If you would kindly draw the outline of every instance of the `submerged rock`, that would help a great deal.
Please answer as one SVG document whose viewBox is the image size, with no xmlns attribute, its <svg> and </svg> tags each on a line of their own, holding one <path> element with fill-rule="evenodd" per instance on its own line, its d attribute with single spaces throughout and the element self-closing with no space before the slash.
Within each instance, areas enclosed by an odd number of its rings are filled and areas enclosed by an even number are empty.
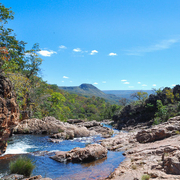
<svg viewBox="0 0 180 180">
<path fill-rule="evenodd" d="M 84 162 L 88 162 L 93 161 L 99 159 L 101 159 L 107 156 L 107 149 L 104 147 L 98 144 L 91 144 L 84 148 L 78 148 L 80 147 L 75 148 L 70 151 L 59 151 L 55 153 L 57 155 L 50 157 L 53 159 L 59 162 L 77 162 L 75 163 Z"/>
<path fill-rule="evenodd" d="M 11 134 L 14 126 L 17 125 L 19 118 L 19 108 L 16 102 L 16 97 L 13 91 L 13 88 L 11 83 L 8 78 L 4 77 L 1 73 L 0 76 L 0 155 L 4 153 L 6 149 L 7 145 L 7 140 Z"/>
</svg>

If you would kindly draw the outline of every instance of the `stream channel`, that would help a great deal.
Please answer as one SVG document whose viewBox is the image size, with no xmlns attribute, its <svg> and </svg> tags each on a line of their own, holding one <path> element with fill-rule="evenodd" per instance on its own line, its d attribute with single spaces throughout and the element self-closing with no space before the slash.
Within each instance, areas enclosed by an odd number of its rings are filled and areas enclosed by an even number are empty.
<svg viewBox="0 0 180 180">
<path fill-rule="evenodd" d="M 68 151 L 76 147 L 81 147 L 81 148 L 85 147 L 88 143 L 99 143 L 97 142 L 103 138 L 100 136 L 95 136 L 79 138 L 76 138 L 72 140 L 65 140 L 59 143 L 53 143 L 48 141 L 49 136 L 39 135 L 13 135 L 9 140 L 7 150 L 3 157 L 8 157 L 6 158 L 0 157 L 0 178 L 5 175 L 9 174 L 9 163 L 14 160 L 19 156 L 26 156 L 32 159 L 36 166 L 32 173 L 32 176 L 36 175 L 40 175 L 43 177 L 47 177 L 51 178 L 55 180 L 96 180 L 100 178 L 104 178 L 108 176 L 114 169 L 118 167 L 120 163 L 124 160 L 124 155 L 123 157 L 122 152 L 118 152 L 108 151 L 107 158 L 105 158 L 88 163 L 61 163 L 49 158 L 49 155 L 41 155 L 38 153 L 32 153 L 38 151 L 45 151 L 52 152 L 52 156 L 54 151 Z M 112 127 L 108 125 L 103 125 L 110 128 Z M 117 129 L 113 132 L 117 133 Z"/>
</svg>

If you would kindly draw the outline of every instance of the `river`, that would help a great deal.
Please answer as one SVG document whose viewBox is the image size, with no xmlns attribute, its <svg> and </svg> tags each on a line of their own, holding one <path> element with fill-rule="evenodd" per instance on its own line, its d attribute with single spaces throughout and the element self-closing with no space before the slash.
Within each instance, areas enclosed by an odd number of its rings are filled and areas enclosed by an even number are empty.
<svg viewBox="0 0 180 180">
<path fill-rule="evenodd" d="M 88 143 L 96 143 L 101 139 L 101 136 L 95 136 L 79 138 L 76 138 L 72 140 L 65 140 L 59 143 L 53 143 L 48 141 L 49 136 L 39 135 L 13 135 L 9 140 L 7 149 L 5 154 L 11 156 L 5 159 L 0 159 L 0 178 L 5 175 L 9 173 L 9 162 L 15 160 L 18 156 L 22 155 L 23 156 L 27 156 L 32 159 L 36 166 L 31 175 L 42 175 L 42 177 L 48 177 L 53 179 L 62 180 L 94 180 L 100 178 L 104 178 L 108 176 L 124 159 L 122 152 L 116 152 L 108 151 L 107 158 L 106 158 L 89 163 L 61 163 L 51 159 L 48 155 L 42 156 L 32 152 L 41 151 L 46 151 L 50 152 L 61 151 L 68 151 L 76 147 L 81 147 L 81 148 L 85 147 Z M 12 156 L 9 154 L 17 154 Z"/>
</svg>

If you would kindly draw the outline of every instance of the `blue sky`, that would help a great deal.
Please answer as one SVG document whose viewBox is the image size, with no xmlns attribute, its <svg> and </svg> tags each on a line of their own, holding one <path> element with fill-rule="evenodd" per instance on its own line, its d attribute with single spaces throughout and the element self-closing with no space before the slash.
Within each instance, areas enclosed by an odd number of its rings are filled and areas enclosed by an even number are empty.
<svg viewBox="0 0 180 180">
<path fill-rule="evenodd" d="M 27 49 L 31 49 L 34 43 L 39 43 L 41 50 L 38 55 L 44 60 L 41 66 L 42 72 L 42 78 L 51 84 L 56 84 L 59 86 L 77 86 L 83 83 L 89 83 L 94 85 L 101 90 L 146 90 L 154 88 L 158 89 L 162 87 L 172 87 L 176 84 L 179 84 L 180 60 L 180 0 L 96 0 L 40 0 L 36 1 L 28 0 L 0 0 L 7 7 L 11 7 L 15 14 L 15 20 L 8 22 L 8 27 L 12 28 L 17 36 L 17 39 L 27 42 Z"/>
</svg>

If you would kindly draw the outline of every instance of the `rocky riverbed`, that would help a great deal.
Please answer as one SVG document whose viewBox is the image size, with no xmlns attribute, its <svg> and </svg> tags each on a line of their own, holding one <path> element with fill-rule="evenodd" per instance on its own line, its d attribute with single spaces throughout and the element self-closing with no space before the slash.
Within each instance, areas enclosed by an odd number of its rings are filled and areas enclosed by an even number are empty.
<svg viewBox="0 0 180 180">
<path fill-rule="evenodd" d="M 67 151 L 58 151 L 51 158 L 62 163 L 63 162 L 82 162 L 91 161 L 103 158 L 105 158 L 107 154 L 107 150 L 110 151 L 122 152 L 126 158 L 122 163 L 119 161 L 120 165 L 107 177 L 96 178 L 96 179 L 113 180 L 141 180 L 145 175 L 151 179 L 158 179 L 156 180 L 164 179 L 173 180 L 180 179 L 180 116 L 177 116 L 168 120 L 167 122 L 157 125 L 149 127 L 150 126 L 138 126 L 133 128 L 129 131 L 121 131 L 115 136 L 99 140 L 99 144 L 93 144 L 83 148 L 77 148 Z M 88 136 L 100 134 L 105 137 L 111 136 L 112 130 L 104 127 L 98 122 L 94 121 L 88 122 L 77 120 L 69 120 L 68 123 L 63 123 L 52 117 L 47 117 L 41 120 L 38 119 L 24 120 L 14 128 L 14 133 L 33 134 L 46 134 L 50 136 L 51 142 L 55 142 L 55 144 L 68 139 L 72 139 L 76 137 L 88 137 Z M 80 174 L 78 174 L 78 178 L 81 178 Z"/>
<path fill-rule="evenodd" d="M 164 179 L 173 180 L 180 179 L 180 116 L 178 116 L 168 120 L 168 121 L 159 125 L 154 126 L 150 128 L 145 127 L 142 129 L 135 129 L 130 132 L 121 132 L 116 136 L 112 138 L 108 138 L 104 140 L 101 140 L 101 145 L 105 147 L 109 150 L 118 151 L 124 151 L 124 155 L 126 158 L 119 166 L 115 171 L 111 173 L 109 177 L 106 178 L 106 180 L 140 180 L 145 174 L 151 179 L 159 179 L 157 180 Z"/>
<path fill-rule="evenodd" d="M 47 117 L 42 119 L 27 119 L 20 122 L 13 130 L 14 135 L 9 141 L 8 149 L 7 150 L 7 154 L 17 152 L 21 149 L 20 153 L 27 153 L 22 156 L 27 156 L 36 162 L 36 166 L 35 171 L 32 175 L 40 175 L 52 178 L 65 179 L 67 178 L 72 179 L 95 179 L 104 178 L 108 176 L 118 165 L 124 158 L 122 155 L 122 152 L 115 152 L 109 151 L 98 142 L 104 136 L 108 137 L 112 136 L 112 128 L 103 127 L 100 122 L 94 121 L 78 123 L 67 123 L 61 122 L 53 117 Z M 8 164 L 5 164 L 13 159 L 11 158 L 15 158 L 19 155 L 11 156 L 5 155 L 3 160 L 0 161 L 0 165 L 3 161 L 4 168 L 0 168 L 0 176 L 2 172 L 8 171 Z M 13 141 L 15 143 L 13 146 Z M 9 174 L 8 172 L 4 174 Z"/>
</svg>

